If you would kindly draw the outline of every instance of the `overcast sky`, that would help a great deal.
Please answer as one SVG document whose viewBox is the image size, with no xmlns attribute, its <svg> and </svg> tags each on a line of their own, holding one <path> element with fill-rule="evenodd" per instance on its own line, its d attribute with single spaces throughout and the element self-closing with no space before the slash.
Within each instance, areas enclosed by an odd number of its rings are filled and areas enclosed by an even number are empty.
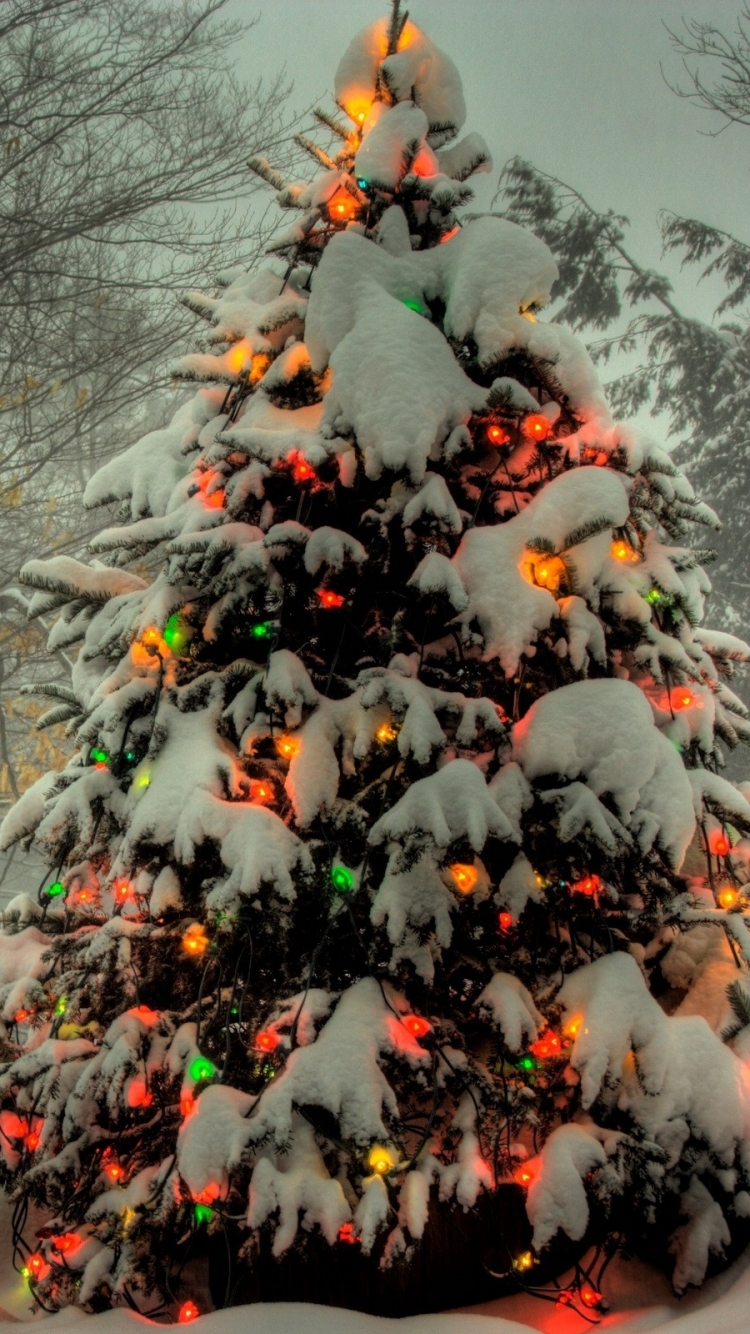
<svg viewBox="0 0 750 1334">
<path fill-rule="evenodd" d="M 671 47 L 665 24 L 677 29 L 683 16 L 710 20 L 731 31 L 742 0 L 414 0 L 408 7 L 412 18 L 456 61 L 463 80 L 468 110 L 466 127 L 483 133 L 494 155 L 493 177 L 484 179 L 478 202 L 488 204 L 502 164 L 516 153 L 573 185 L 597 208 L 611 207 L 631 218 L 630 248 L 644 264 L 665 269 L 674 277 L 680 306 L 707 319 L 715 303 L 713 291 L 695 289 L 695 274 L 680 277 L 674 261 L 661 262 L 656 214 L 662 208 L 702 219 L 750 240 L 747 205 L 750 170 L 750 128 L 731 127 L 716 138 L 705 134 L 713 127 L 709 116 L 674 96 L 662 77 L 660 64 L 674 81 L 680 74 L 680 60 Z M 271 0 L 264 6 L 255 0 L 230 0 L 230 13 L 247 18 L 260 13 L 260 21 L 236 52 L 239 68 L 249 78 L 285 67 L 295 83 L 294 101 L 301 109 L 317 101 L 329 106 L 335 67 L 354 33 L 388 9 L 383 0 Z"/>
</svg>

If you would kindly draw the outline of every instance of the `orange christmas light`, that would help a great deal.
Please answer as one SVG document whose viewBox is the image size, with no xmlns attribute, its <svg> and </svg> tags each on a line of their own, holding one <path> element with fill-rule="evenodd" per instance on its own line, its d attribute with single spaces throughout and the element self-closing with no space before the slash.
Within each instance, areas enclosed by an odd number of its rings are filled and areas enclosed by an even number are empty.
<svg viewBox="0 0 750 1334">
<path fill-rule="evenodd" d="M 154 626 L 149 626 L 143 633 L 141 637 L 141 643 L 144 647 L 161 649 L 165 648 L 160 631 Z"/>
<path fill-rule="evenodd" d="M 389 743 L 396 739 L 398 732 L 390 723 L 383 723 L 377 730 L 375 734 L 378 741 L 384 744 Z"/>
<path fill-rule="evenodd" d="M 115 884 L 113 893 L 115 898 L 119 903 L 123 903 L 127 900 L 131 893 L 131 884 L 127 881 L 120 881 Z"/>
<path fill-rule="evenodd" d="M 477 868 L 471 864 L 465 864 L 457 863 L 450 866 L 449 870 L 457 888 L 463 894 L 468 895 L 474 890 L 478 882 L 479 876 Z"/>
<path fill-rule="evenodd" d="M 296 452 L 290 457 L 294 460 L 293 473 L 294 480 L 298 482 L 303 482 L 315 479 L 316 475 L 315 470 L 303 456 Z"/>
<path fill-rule="evenodd" d="M 329 217 L 333 221 L 346 223 L 354 219 L 359 212 L 360 206 L 357 200 L 343 186 L 339 186 L 335 192 L 326 203 L 326 207 Z"/>
<path fill-rule="evenodd" d="M 537 413 L 526 416 L 521 425 L 521 429 L 524 436 L 528 439 L 539 442 L 547 439 L 551 432 L 552 428 L 551 424 L 547 417 L 540 413 Z"/>
<path fill-rule="evenodd" d="M 182 937 L 182 945 L 184 950 L 189 954 L 196 957 L 203 954 L 208 946 L 208 939 L 201 924 L 197 922 L 193 922 L 187 929 Z"/>
<path fill-rule="evenodd" d="M 718 892 L 718 902 L 721 907 L 726 910 L 732 909 L 737 904 L 739 897 L 739 892 L 730 886 L 726 886 Z"/>
<path fill-rule="evenodd" d="M 124 1174 L 124 1169 L 118 1162 L 109 1162 L 104 1169 L 106 1175 L 114 1182 L 121 1180 Z"/>
<path fill-rule="evenodd" d="M 275 744 L 278 754 L 285 759 L 291 759 L 298 754 L 301 747 L 301 742 L 295 736 L 288 734 L 284 734 L 276 740 Z"/>
<path fill-rule="evenodd" d="M 640 559 L 638 553 L 623 539 L 618 539 L 612 541 L 611 548 L 611 554 L 614 559 L 624 563 L 637 563 Z"/>
<path fill-rule="evenodd" d="M 432 1025 L 424 1018 L 414 1014 L 410 1015 L 402 1016 L 402 1024 L 414 1037 L 419 1038 L 424 1036 L 431 1031 Z"/>
<path fill-rule="evenodd" d="M 257 1050 L 267 1052 L 274 1051 L 279 1044 L 279 1036 L 273 1029 L 268 1029 L 257 1032 L 255 1039 L 255 1046 Z"/>
<path fill-rule="evenodd" d="M 495 446 L 500 446 L 509 443 L 510 437 L 506 431 L 501 426 L 496 423 L 491 423 L 487 428 L 486 434 L 489 442 Z"/>
<path fill-rule="evenodd" d="M 583 1023 L 583 1015 L 579 1014 L 571 1017 L 564 1027 L 563 1031 L 565 1036 L 569 1038 L 575 1038 L 580 1031 Z"/>
<path fill-rule="evenodd" d="M 537 1161 L 531 1160 L 527 1160 L 517 1166 L 513 1173 L 514 1180 L 525 1189 L 530 1186 L 538 1174 L 539 1170 L 539 1165 Z"/>
<path fill-rule="evenodd" d="M 273 786 L 268 782 L 264 780 L 251 781 L 250 792 L 252 801 L 261 805 L 273 800 L 274 794 Z"/>
<path fill-rule="evenodd" d="M 552 593 L 556 593 L 567 580 L 567 570 L 564 562 L 558 555 L 544 555 L 540 556 L 531 556 L 522 571 L 529 582 Z"/>
<path fill-rule="evenodd" d="M 322 606 L 326 609 L 337 609 L 344 605 L 345 597 L 331 589 L 325 588 L 320 588 L 316 590 L 318 598 Z"/>
</svg>

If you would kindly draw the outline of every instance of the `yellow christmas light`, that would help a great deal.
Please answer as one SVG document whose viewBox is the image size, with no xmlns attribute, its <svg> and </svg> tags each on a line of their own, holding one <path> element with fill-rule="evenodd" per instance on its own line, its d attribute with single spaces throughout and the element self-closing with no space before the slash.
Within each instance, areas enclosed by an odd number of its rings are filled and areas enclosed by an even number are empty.
<svg viewBox="0 0 750 1334">
<path fill-rule="evenodd" d="M 395 1158 L 391 1152 L 387 1147 L 379 1145 L 374 1145 L 369 1154 L 368 1162 L 373 1173 L 383 1176 L 392 1170 L 396 1162 Z"/>
<path fill-rule="evenodd" d="M 638 553 L 623 539 L 617 539 L 612 542 L 611 547 L 611 554 L 614 559 L 624 563 L 636 563 L 639 559 Z"/>
<path fill-rule="evenodd" d="M 276 748 L 279 755 L 286 759 L 291 759 L 298 754 L 301 747 L 299 739 L 289 734 L 284 734 L 275 741 Z"/>
<path fill-rule="evenodd" d="M 396 739 L 398 732 L 390 723 L 384 723 L 376 730 L 376 739 L 383 744 L 389 743 Z"/>
<path fill-rule="evenodd" d="M 451 865 L 449 869 L 456 886 L 461 893 L 468 895 L 474 890 L 478 882 L 479 874 L 475 865 L 457 863 Z"/>
<path fill-rule="evenodd" d="M 727 910 L 731 909 L 737 904 L 739 897 L 738 892 L 730 886 L 726 886 L 718 892 L 718 901 L 720 906 Z"/>
</svg>

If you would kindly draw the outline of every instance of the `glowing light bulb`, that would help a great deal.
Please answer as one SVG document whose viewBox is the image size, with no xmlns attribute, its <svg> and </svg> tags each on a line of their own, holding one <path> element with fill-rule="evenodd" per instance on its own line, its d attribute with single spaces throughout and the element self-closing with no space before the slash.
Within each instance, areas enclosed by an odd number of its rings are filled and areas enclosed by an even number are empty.
<svg viewBox="0 0 750 1334">
<path fill-rule="evenodd" d="M 279 1036 L 274 1030 L 268 1029 L 257 1032 L 255 1039 L 255 1048 L 261 1051 L 268 1052 L 275 1050 L 279 1043 Z"/>
<path fill-rule="evenodd" d="M 512 1268 L 518 1272 L 525 1272 L 532 1268 L 534 1263 L 534 1257 L 532 1251 L 525 1251 L 513 1259 Z"/>
<path fill-rule="evenodd" d="M 552 1030 L 546 1030 L 534 1043 L 530 1044 L 529 1050 L 539 1059 L 543 1060 L 561 1054 L 562 1048 L 562 1044 L 559 1035 Z"/>
<path fill-rule="evenodd" d="M 602 1294 L 588 1285 L 584 1285 L 580 1291 L 580 1297 L 583 1304 L 591 1308 L 596 1306 L 602 1301 Z"/>
<path fill-rule="evenodd" d="M 686 686 L 675 686 L 670 693 L 670 700 L 671 706 L 674 711 L 680 711 L 694 707 L 702 707 L 703 701 L 697 696 Z"/>
<path fill-rule="evenodd" d="M 267 622 L 258 622 L 251 627 L 251 633 L 253 637 L 259 640 L 267 639 L 271 637 L 272 632 L 270 624 Z"/>
<path fill-rule="evenodd" d="M 373 1173 L 383 1176 L 392 1170 L 395 1165 L 396 1160 L 391 1152 L 387 1147 L 376 1145 L 370 1151 L 368 1159 L 368 1163 Z"/>
<path fill-rule="evenodd" d="M 449 241 L 459 233 L 461 229 L 459 225 L 457 224 L 441 236 L 440 241 L 441 244 L 446 243 Z"/>
<path fill-rule="evenodd" d="M 612 542 L 611 547 L 611 554 L 614 559 L 624 563 L 634 563 L 638 562 L 640 558 L 638 553 L 623 539 L 617 539 Z"/>
<path fill-rule="evenodd" d="M 529 1187 L 538 1174 L 538 1164 L 533 1161 L 526 1161 L 518 1166 L 513 1173 L 514 1180 L 525 1189 Z"/>
<path fill-rule="evenodd" d="M 178 1323 L 183 1324 L 189 1323 L 197 1319 L 200 1313 L 199 1309 L 195 1302 L 188 1300 L 181 1305 L 178 1315 Z"/>
<path fill-rule="evenodd" d="M 67 999 L 64 997 L 60 997 L 56 1003 L 54 1009 L 54 1014 L 58 1016 L 64 1015 L 66 1013 L 68 1006 Z"/>
<path fill-rule="evenodd" d="M 601 889 L 602 882 L 599 876 L 595 874 L 590 874 L 575 882 L 571 883 L 570 887 L 572 892 L 591 897 L 595 896 Z"/>
<path fill-rule="evenodd" d="M 527 439 L 538 441 L 543 441 L 547 439 L 552 430 L 551 424 L 547 417 L 540 413 L 528 415 L 523 421 L 521 425 L 522 432 Z"/>
<path fill-rule="evenodd" d="M 318 598 L 322 606 L 327 609 L 337 609 L 344 605 L 345 597 L 331 589 L 325 588 L 319 588 L 317 591 Z"/>
<path fill-rule="evenodd" d="M 336 1239 L 340 1242 L 348 1244 L 357 1244 L 358 1238 L 353 1223 L 350 1221 L 341 1225 Z"/>
<path fill-rule="evenodd" d="M 553 555 L 539 558 L 532 563 L 532 582 L 538 586 L 546 589 L 554 594 L 567 579 L 567 570 L 563 561 L 560 557 Z"/>
<path fill-rule="evenodd" d="M 122 1178 L 124 1174 L 124 1170 L 120 1164 L 115 1162 L 112 1162 L 107 1164 L 104 1170 L 106 1175 L 113 1181 L 116 1182 Z"/>
<path fill-rule="evenodd" d="M 50 1239 L 51 1244 L 54 1249 L 63 1254 L 76 1245 L 80 1244 L 80 1239 L 76 1233 L 66 1233 Z"/>
<path fill-rule="evenodd" d="M 301 743 L 298 738 L 288 734 L 284 734 L 276 740 L 275 744 L 277 752 L 285 759 L 291 759 L 298 754 L 301 747 Z"/>
<path fill-rule="evenodd" d="M 383 723 L 377 730 L 375 734 L 377 740 L 384 744 L 394 741 L 398 735 L 398 730 L 389 723 Z"/>
<path fill-rule="evenodd" d="M 25 1138 L 25 1146 L 30 1153 L 35 1152 L 39 1145 L 40 1141 L 40 1134 L 32 1130 Z"/>
<path fill-rule="evenodd" d="M 105 750 L 98 748 L 92 748 L 89 753 L 89 758 L 94 762 L 96 766 L 107 766 L 110 759 L 109 755 Z"/>
<path fill-rule="evenodd" d="M 724 830 L 720 829 L 711 829 L 708 835 L 708 840 L 709 850 L 713 855 L 720 856 L 726 856 L 731 849 L 731 843 Z"/>
<path fill-rule="evenodd" d="M 463 894 L 467 895 L 473 891 L 478 883 L 479 875 L 477 868 L 474 865 L 457 863 L 450 866 L 449 870 L 457 888 Z"/>
<path fill-rule="evenodd" d="M 202 1203 L 196 1203 L 194 1207 L 194 1215 L 196 1223 L 199 1225 L 210 1222 L 215 1211 L 208 1204 Z"/>
<path fill-rule="evenodd" d="M 354 886 L 355 881 L 354 876 L 349 868 L 342 865 L 336 865 L 332 867 L 330 874 L 331 883 L 336 893 L 345 894 L 349 892 Z"/>
<path fill-rule="evenodd" d="M 576 1038 L 581 1029 L 583 1021 L 583 1015 L 578 1014 L 573 1016 L 565 1025 L 563 1031 L 565 1036 L 571 1038 Z"/>
<path fill-rule="evenodd" d="M 46 888 L 45 892 L 48 898 L 53 898 L 58 897 L 66 893 L 64 884 L 58 880 Z"/>
<path fill-rule="evenodd" d="M 145 630 L 141 636 L 141 644 L 147 648 L 160 648 L 162 641 L 162 637 L 158 629 L 154 626 L 150 626 Z"/>
<path fill-rule="evenodd" d="M 504 932 L 510 930 L 513 925 L 513 918 L 511 913 L 507 911 L 501 911 L 498 915 L 498 921 L 499 929 Z"/>
<path fill-rule="evenodd" d="M 328 200 L 326 206 L 330 218 L 335 221 L 348 222 L 358 215 L 360 206 L 358 201 L 341 185 Z"/>
<path fill-rule="evenodd" d="M 198 956 L 203 954 L 208 946 L 209 942 L 203 927 L 200 923 L 194 922 L 187 929 L 182 937 L 182 947 L 189 954 L 193 956 Z"/>
<path fill-rule="evenodd" d="M 29 1019 L 30 1015 L 30 1011 L 24 1009 L 20 1009 L 15 1012 L 14 1018 L 16 1023 L 22 1023 Z"/>
<path fill-rule="evenodd" d="M 251 781 L 250 792 L 252 801 L 261 805 L 273 800 L 274 794 L 273 786 L 265 780 Z"/>
<path fill-rule="evenodd" d="M 183 620 L 179 613 L 174 613 L 167 621 L 163 633 L 163 639 L 170 651 L 176 655 L 180 655 L 189 644 L 193 631 Z"/>
<path fill-rule="evenodd" d="M 645 595 L 645 599 L 649 604 L 654 605 L 658 604 L 662 599 L 662 594 L 658 589 L 653 588 Z"/>
<path fill-rule="evenodd" d="M 403 1016 L 401 1021 L 404 1026 L 414 1037 L 419 1038 L 424 1036 L 431 1031 L 432 1026 L 424 1017 L 412 1014 Z"/>
<path fill-rule="evenodd" d="M 180 1102 L 180 1108 L 183 1118 L 190 1116 L 195 1109 L 195 1100 L 192 1095 L 187 1093 L 182 1095 Z"/>
<path fill-rule="evenodd" d="M 27 1267 L 30 1273 L 35 1277 L 39 1274 L 45 1263 L 44 1258 L 41 1254 L 37 1252 L 29 1256 L 27 1262 Z"/>
<path fill-rule="evenodd" d="M 731 909 L 737 904 L 739 897 L 739 893 L 732 886 L 726 886 L 718 892 L 718 901 L 721 907 L 727 910 Z"/>
<path fill-rule="evenodd" d="M 127 881 L 120 881 L 115 884 L 113 892 L 115 898 L 119 903 L 123 903 L 127 900 L 131 893 L 131 884 Z"/>
<path fill-rule="evenodd" d="M 487 428 L 486 435 L 491 444 L 498 446 L 506 444 L 510 442 L 510 436 L 501 426 L 496 423 L 491 423 Z"/>
<path fill-rule="evenodd" d="M 528 1055 L 520 1058 L 517 1063 L 517 1068 L 527 1072 L 534 1071 L 537 1067 L 537 1062 L 532 1056 Z"/>
<path fill-rule="evenodd" d="M 138 793 L 142 793 L 150 786 L 151 778 L 149 768 L 142 768 L 133 776 L 132 786 L 132 790 Z"/>
<path fill-rule="evenodd" d="M 316 478 L 316 474 L 313 468 L 301 454 L 295 454 L 296 460 L 294 464 L 293 473 L 294 480 L 298 482 L 305 482 Z"/>
<path fill-rule="evenodd" d="M 212 1062 L 207 1058 L 200 1056 L 194 1059 L 190 1065 L 188 1071 L 189 1075 L 196 1083 L 213 1078 L 216 1073 L 216 1069 Z"/>
</svg>

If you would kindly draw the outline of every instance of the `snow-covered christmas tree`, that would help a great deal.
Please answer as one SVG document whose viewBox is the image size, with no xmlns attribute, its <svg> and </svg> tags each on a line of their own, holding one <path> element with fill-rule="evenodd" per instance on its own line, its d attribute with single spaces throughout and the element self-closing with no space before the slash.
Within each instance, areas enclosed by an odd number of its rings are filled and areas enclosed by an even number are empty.
<svg viewBox="0 0 750 1334">
<path fill-rule="evenodd" d="M 461 1238 L 471 1234 L 477 1269 L 534 1288 L 556 1243 L 608 1259 L 618 1244 L 673 1256 L 678 1291 L 746 1240 L 750 1207 L 750 912 L 750 789 L 721 777 L 722 748 L 750 738 L 746 711 L 725 682 L 750 652 L 738 639 L 701 628 L 706 552 L 684 543 L 715 520 L 662 449 L 612 418 L 586 350 L 567 330 L 539 318 L 557 271 L 542 241 L 495 215 L 462 216 L 471 175 L 491 166 L 478 134 L 457 138 L 466 116 L 458 72 L 396 4 L 352 42 L 335 76 L 336 114 L 317 112 L 331 152 L 302 139 L 321 169 L 310 184 L 286 184 L 264 160 L 253 163 L 294 217 L 263 268 L 222 277 L 220 295 L 186 298 L 209 327 L 204 350 L 181 360 L 175 374 L 201 385 L 173 418 L 98 472 L 86 504 L 120 506 L 83 561 L 62 557 L 25 566 L 32 615 L 57 615 L 49 648 L 78 649 L 69 690 L 52 684 L 47 723 L 67 721 L 77 747 L 67 766 L 31 787 L 4 821 L 3 844 L 35 841 L 51 868 L 38 894 L 13 901 L 0 938 L 0 1152 L 16 1208 L 16 1257 L 42 1305 L 132 1303 L 193 1317 L 189 1256 L 226 1255 L 217 1303 L 274 1294 L 273 1272 L 321 1274 L 320 1300 L 427 1307 L 449 1290 L 469 1301 Z M 560 1301 L 597 1309 L 599 1268 L 577 1268 Z M 50 1222 L 34 1240 L 21 1227 L 29 1199 L 45 1207 Z"/>
</svg>

